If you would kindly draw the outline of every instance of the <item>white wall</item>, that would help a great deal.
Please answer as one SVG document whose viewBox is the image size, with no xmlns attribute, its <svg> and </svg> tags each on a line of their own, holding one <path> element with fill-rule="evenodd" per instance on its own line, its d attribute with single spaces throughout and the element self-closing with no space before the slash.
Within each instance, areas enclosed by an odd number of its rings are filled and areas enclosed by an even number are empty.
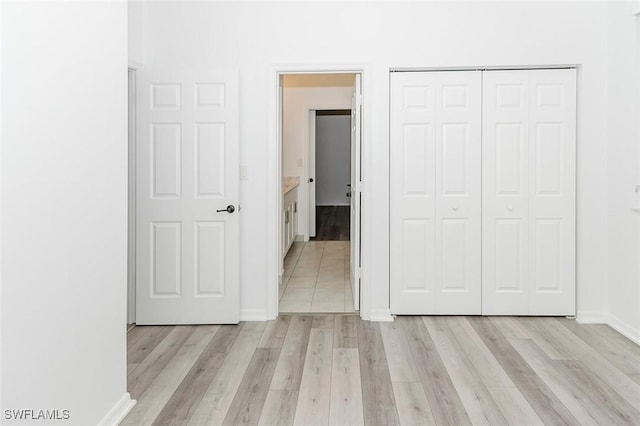
<svg viewBox="0 0 640 426">
<path fill-rule="evenodd" d="M 2 180 L 3 172 L 2 163 L 3 129 L 4 106 L 3 87 L 4 80 L 3 75 L 3 57 L 0 52 L 0 266 L 2 263 L 2 227 L 2 208 L 3 204 L 2 189 Z M 2 274 L 0 270 L 0 378 L 2 375 L 2 368 L 3 364 L 2 353 L 2 331 L 3 317 L 4 317 L 2 309 L 3 303 L 2 293 L 3 283 Z M 3 8 L 0 3 L 0 34 L 1 36 L 3 17 Z M 2 386 L 0 383 L 0 408 L 4 407 L 3 400 Z"/>
<path fill-rule="evenodd" d="M 607 4 L 592 2 L 535 2 L 393 2 L 328 2 L 188 3 L 158 2 L 144 4 L 144 42 L 145 62 L 156 67 L 177 62 L 185 65 L 237 68 L 241 74 L 241 162 L 249 167 L 250 179 L 242 182 L 241 259 L 241 309 L 264 310 L 267 302 L 267 236 L 267 180 L 270 132 L 270 103 L 271 67 L 278 64 L 362 64 L 366 66 L 364 81 L 364 166 L 365 191 L 363 195 L 363 315 L 382 318 L 389 308 L 388 121 L 389 68 L 403 67 L 502 66 L 555 64 L 579 64 L 578 146 L 578 242 L 578 307 L 581 312 L 603 312 L 608 274 L 607 237 L 607 153 L 606 96 L 607 66 L 606 62 Z M 332 24 L 331 32 L 325 29 L 329 20 Z"/>
<path fill-rule="evenodd" d="M 299 203 L 299 213 L 298 234 L 309 238 L 309 231 L 308 166 L 308 112 L 309 108 L 350 108 L 352 92 L 353 76 L 348 79 L 340 75 L 286 75 L 284 79 L 283 100 L 283 176 L 299 176 L 301 183 L 298 191 Z"/>
<path fill-rule="evenodd" d="M 127 191 L 127 7 L 125 2 L 67 2 L 4 2 L 2 6 L 2 183 L 1 206 L 2 248 L 1 271 L 2 281 L 1 360 L 3 424 L 34 424 L 28 421 L 14 422 L 5 419 L 5 409 L 69 409 L 70 419 L 63 424 L 96 425 L 112 410 L 126 407 L 126 335 L 125 330 Z M 36 420 L 37 424 L 61 423 Z"/>
<path fill-rule="evenodd" d="M 351 115 L 320 115 L 316 117 L 316 206 L 350 206 L 350 199 L 345 195 L 349 190 L 350 177 L 351 129 Z"/>
<path fill-rule="evenodd" d="M 608 75 L 608 96 L 607 100 L 608 112 L 608 150 L 607 154 L 608 166 L 608 197 L 602 200 L 608 207 L 609 236 L 608 245 L 609 250 L 608 303 L 604 319 L 615 327 L 633 337 L 640 344 L 640 212 L 632 211 L 632 207 L 637 206 L 634 190 L 635 185 L 640 183 L 640 166 L 635 155 L 640 147 L 640 134 L 639 130 L 640 114 L 640 68 L 639 64 L 640 42 L 638 35 L 640 18 L 632 14 L 635 8 L 635 2 L 612 2 L 608 7 L 609 24 Z"/>
<path fill-rule="evenodd" d="M 127 0 L 128 32 L 128 55 L 129 65 L 136 66 L 140 66 L 144 63 L 143 48 L 143 43 L 144 21 L 143 15 L 144 1 Z"/>
</svg>

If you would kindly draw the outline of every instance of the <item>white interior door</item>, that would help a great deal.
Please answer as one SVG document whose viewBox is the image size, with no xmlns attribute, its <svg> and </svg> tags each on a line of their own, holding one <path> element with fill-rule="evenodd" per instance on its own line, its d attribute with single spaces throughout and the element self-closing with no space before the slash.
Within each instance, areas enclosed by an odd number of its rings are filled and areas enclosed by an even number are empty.
<svg viewBox="0 0 640 426">
<path fill-rule="evenodd" d="M 391 311 L 395 314 L 479 314 L 481 309 L 481 160 L 481 71 L 461 71 L 457 72 L 397 72 L 391 74 L 390 171 L 390 245 Z"/>
<path fill-rule="evenodd" d="M 360 254 L 360 247 L 361 243 L 360 236 L 361 214 L 361 121 L 362 112 L 361 79 L 361 74 L 355 74 L 354 89 L 352 98 L 351 115 L 351 141 L 350 190 L 351 194 L 350 201 L 350 274 L 351 286 L 353 294 L 354 310 L 359 310 L 361 269 Z"/>
<path fill-rule="evenodd" d="M 483 139 L 483 313 L 492 314 L 510 313 L 527 315 L 528 311 L 528 270 L 529 172 L 529 71 L 492 71 L 483 75 L 483 104 L 484 116 Z"/>
<path fill-rule="evenodd" d="M 483 315 L 575 315 L 575 217 L 576 89 L 575 70 L 488 71 L 484 73 L 483 120 Z"/>
<path fill-rule="evenodd" d="M 316 237 L 316 184 L 315 180 L 316 170 L 316 110 L 309 110 L 307 119 L 309 132 L 308 137 L 309 144 L 308 149 L 308 177 L 307 181 L 308 189 L 308 198 L 309 235 L 310 239 Z"/>
<path fill-rule="evenodd" d="M 138 85 L 139 129 L 137 156 L 137 324 L 182 324 L 235 323 L 239 322 L 239 213 L 238 86 L 237 74 L 221 74 L 216 72 L 175 69 L 161 71 L 147 69 L 140 72 Z"/>
</svg>

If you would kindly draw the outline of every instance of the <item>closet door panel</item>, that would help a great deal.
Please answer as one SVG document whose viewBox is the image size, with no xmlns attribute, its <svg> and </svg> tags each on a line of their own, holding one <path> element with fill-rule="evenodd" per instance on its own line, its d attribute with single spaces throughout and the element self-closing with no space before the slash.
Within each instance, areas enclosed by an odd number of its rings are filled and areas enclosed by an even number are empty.
<svg viewBox="0 0 640 426">
<path fill-rule="evenodd" d="M 481 85 L 480 72 L 411 72 L 391 74 L 390 173 L 390 245 L 391 311 L 396 314 L 480 314 L 480 121 Z"/>
<path fill-rule="evenodd" d="M 528 249 L 528 206 L 528 141 L 529 71 L 491 71 L 483 73 L 483 146 L 482 159 L 483 177 L 482 214 L 483 218 L 482 243 L 482 312 L 486 315 L 513 314 L 527 315 L 528 311 Z"/>
<path fill-rule="evenodd" d="M 436 111 L 436 221 L 436 274 L 437 308 L 435 314 L 481 314 L 481 218 L 480 214 L 481 196 L 481 72 L 437 72 Z"/>
<path fill-rule="evenodd" d="M 483 219 L 483 315 L 575 315 L 575 70 L 531 70 L 526 71 L 486 71 L 483 76 L 483 195 L 482 199 Z"/>
<path fill-rule="evenodd" d="M 529 154 L 531 191 L 529 198 L 531 219 L 529 229 L 530 259 L 530 281 L 535 284 L 529 288 L 529 315 L 575 315 L 575 252 L 576 128 L 576 70 L 537 70 L 530 72 L 530 138 Z"/>
<path fill-rule="evenodd" d="M 435 184 L 435 103 L 436 79 L 434 74 L 412 73 L 392 73 L 391 77 L 390 168 L 390 253 L 391 305 L 395 313 L 417 314 L 435 311 Z"/>
<path fill-rule="evenodd" d="M 495 242 L 495 254 L 494 289 L 498 294 L 513 295 L 517 295 L 517 299 L 513 296 L 511 302 L 515 302 L 514 305 L 505 305 L 512 309 L 520 302 L 522 311 L 518 313 L 525 312 L 526 304 L 521 300 L 526 298 L 527 288 L 527 264 L 525 255 L 527 246 L 527 230 L 525 221 L 520 218 L 512 219 L 495 219 L 495 226 L 494 234 Z M 499 306 L 494 309 L 499 312 Z"/>
</svg>

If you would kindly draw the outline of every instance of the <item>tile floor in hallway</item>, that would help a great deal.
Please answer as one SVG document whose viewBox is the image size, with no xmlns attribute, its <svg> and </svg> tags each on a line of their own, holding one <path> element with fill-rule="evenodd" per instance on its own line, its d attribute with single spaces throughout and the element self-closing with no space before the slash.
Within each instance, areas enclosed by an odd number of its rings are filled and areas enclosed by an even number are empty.
<svg viewBox="0 0 640 426">
<path fill-rule="evenodd" d="M 281 313 L 311 313 L 354 312 L 349 270 L 350 254 L 350 248 L 349 241 L 310 241 L 308 242 L 295 242 L 287 254 L 284 264 L 285 269 L 280 290 L 280 298 L 279 309 Z"/>
</svg>

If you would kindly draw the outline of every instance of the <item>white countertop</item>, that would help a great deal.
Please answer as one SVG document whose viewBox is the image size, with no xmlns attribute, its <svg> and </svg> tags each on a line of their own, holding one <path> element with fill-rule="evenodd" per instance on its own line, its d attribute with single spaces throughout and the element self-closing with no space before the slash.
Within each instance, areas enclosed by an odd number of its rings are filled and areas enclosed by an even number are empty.
<svg viewBox="0 0 640 426">
<path fill-rule="evenodd" d="M 289 176 L 291 177 L 285 177 L 283 181 L 283 195 L 287 194 L 290 191 L 298 186 L 300 182 L 300 178 L 296 176 L 294 177 Z"/>
</svg>

